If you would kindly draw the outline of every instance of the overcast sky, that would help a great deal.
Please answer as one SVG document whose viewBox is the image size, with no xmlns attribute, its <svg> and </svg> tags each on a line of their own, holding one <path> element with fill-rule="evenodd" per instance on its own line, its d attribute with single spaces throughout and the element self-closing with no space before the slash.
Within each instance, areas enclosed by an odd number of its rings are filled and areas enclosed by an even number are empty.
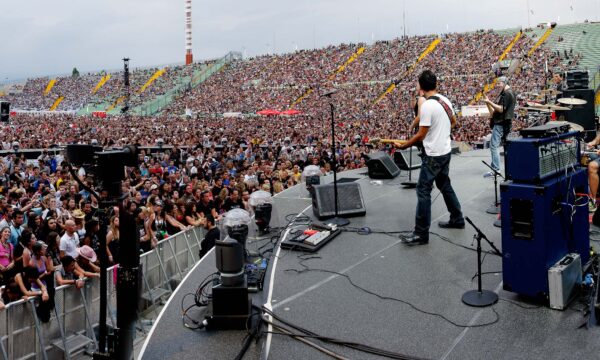
<svg viewBox="0 0 600 360">
<path fill-rule="evenodd" d="M 600 0 L 505 0 L 501 1 L 473 0 L 406 1 L 402 0 L 219 0 L 207 1 L 193 0 L 193 51 L 195 60 L 217 58 L 232 50 L 243 51 L 247 57 L 270 52 L 291 52 L 297 47 L 301 49 L 351 42 L 391 39 L 404 33 L 403 10 L 406 15 L 406 31 L 408 35 L 466 31 L 484 28 L 498 29 L 534 25 L 540 22 L 557 21 L 561 23 L 581 22 L 586 19 L 597 21 L 600 16 Z M 122 57 L 130 57 L 132 67 L 176 63 L 184 61 L 184 0 L 27 0 L 21 1 L 1 0 L 0 21 L 0 82 L 33 76 L 69 73 L 75 66 L 81 71 L 122 68 Z"/>
</svg>

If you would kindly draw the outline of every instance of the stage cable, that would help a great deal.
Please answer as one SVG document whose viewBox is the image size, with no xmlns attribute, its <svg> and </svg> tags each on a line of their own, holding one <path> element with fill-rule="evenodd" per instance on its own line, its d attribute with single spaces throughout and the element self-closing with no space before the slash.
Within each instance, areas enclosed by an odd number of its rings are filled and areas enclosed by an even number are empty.
<svg viewBox="0 0 600 360">
<path fill-rule="evenodd" d="M 361 291 L 378 298 L 381 300 L 386 300 L 398 302 L 406 305 L 418 312 L 427 315 L 440 318 L 441 319 L 456 327 L 463 328 L 473 328 L 489 326 L 499 322 L 499 315 L 493 307 L 491 308 L 495 315 L 495 319 L 485 323 L 470 325 L 461 324 L 448 318 L 442 314 L 431 311 L 424 310 L 418 307 L 409 301 L 389 296 L 383 295 L 367 289 L 355 283 L 350 276 L 339 272 L 325 269 L 315 268 L 310 268 L 305 262 L 312 259 L 321 259 L 321 257 L 316 255 L 298 255 L 299 264 L 303 269 L 286 269 L 285 272 L 293 272 L 299 274 L 307 272 L 318 272 L 336 275 L 345 278 L 352 286 Z"/>
</svg>

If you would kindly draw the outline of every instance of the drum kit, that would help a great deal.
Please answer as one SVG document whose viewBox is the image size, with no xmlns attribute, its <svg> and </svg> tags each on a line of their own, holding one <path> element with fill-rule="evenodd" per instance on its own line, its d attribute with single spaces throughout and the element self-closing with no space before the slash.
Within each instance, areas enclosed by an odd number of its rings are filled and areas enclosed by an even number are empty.
<svg viewBox="0 0 600 360">
<path fill-rule="evenodd" d="M 543 96 L 547 99 L 547 103 L 550 96 L 556 99 L 556 104 L 544 103 L 533 101 L 525 101 L 526 106 L 523 106 L 519 109 L 521 114 L 526 119 L 529 126 L 543 125 L 550 120 L 551 114 L 555 111 L 570 111 L 575 107 L 587 104 L 586 100 L 575 98 L 563 98 L 557 97 L 562 93 L 554 89 L 550 89 L 546 90 L 542 90 L 541 94 L 535 93 L 527 93 L 524 95 L 535 95 L 536 100 Z M 562 122 L 569 125 L 571 130 L 584 132 L 584 129 L 581 125 L 564 121 Z"/>
</svg>

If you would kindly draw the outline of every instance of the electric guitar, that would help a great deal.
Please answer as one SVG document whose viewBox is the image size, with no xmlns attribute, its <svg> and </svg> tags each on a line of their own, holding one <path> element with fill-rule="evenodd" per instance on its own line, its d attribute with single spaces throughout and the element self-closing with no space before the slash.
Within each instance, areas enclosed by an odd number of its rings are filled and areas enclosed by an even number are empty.
<svg viewBox="0 0 600 360">
<path fill-rule="evenodd" d="M 391 144 L 395 147 L 400 147 L 405 144 L 407 140 L 387 139 L 375 138 L 369 139 L 369 143 L 376 146 L 380 144 Z"/>
</svg>

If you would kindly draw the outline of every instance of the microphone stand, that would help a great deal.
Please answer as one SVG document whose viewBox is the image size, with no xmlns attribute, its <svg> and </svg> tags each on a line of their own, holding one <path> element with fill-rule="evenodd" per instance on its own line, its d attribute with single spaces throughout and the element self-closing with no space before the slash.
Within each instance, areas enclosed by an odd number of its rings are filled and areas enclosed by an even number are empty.
<svg viewBox="0 0 600 360">
<path fill-rule="evenodd" d="M 486 211 L 486 213 L 491 214 L 499 214 L 500 212 L 500 204 L 498 196 L 498 177 L 502 178 L 504 181 L 505 179 L 499 172 L 489 165 L 486 161 L 482 160 L 482 164 L 483 162 L 491 171 L 494 177 L 495 202 Z"/>
<path fill-rule="evenodd" d="M 334 186 L 334 218 L 327 220 L 327 223 L 332 224 L 339 226 L 344 226 L 349 224 L 351 222 L 345 218 L 339 217 L 338 206 L 338 200 L 337 177 L 337 164 L 335 146 L 335 129 L 334 112 L 335 108 L 331 97 L 335 91 L 330 91 L 323 95 L 329 99 L 330 110 L 331 126 L 331 138 L 332 142 L 331 146 L 332 156 L 332 165 L 334 180 L 333 182 Z"/>
<path fill-rule="evenodd" d="M 481 255 L 482 251 L 481 246 L 481 240 L 485 239 L 489 245 L 493 248 L 494 252 L 500 256 L 502 256 L 502 254 L 488 238 L 474 224 L 467 216 L 465 219 L 477 232 L 474 237 L 477 241 L 478 274 L 477 272 L 478 280 L 478 290 L 470 290 L 464 293 L 462 297 L 462 302 L 470 306 L 479 307 L 485 307 L 494 304 L 498 301 L 498 295 L 492 291 L 482 289 L 482 272 L 481 268 L 482 264 Z"/>
<path fill-rule="evenodd" d="M 412 154 L 413 150 L 413 146 L 411 146 L 409 150 L 409 165 L 408 169 L 409 175 L 408 181 L 402 182 L 401 184 L 404 188 L 409 189 L 411 189 L 416 188 L 417 184 L 416 182 L 412 180 L 412 160 L 413 156 Z"/>
</svg>

